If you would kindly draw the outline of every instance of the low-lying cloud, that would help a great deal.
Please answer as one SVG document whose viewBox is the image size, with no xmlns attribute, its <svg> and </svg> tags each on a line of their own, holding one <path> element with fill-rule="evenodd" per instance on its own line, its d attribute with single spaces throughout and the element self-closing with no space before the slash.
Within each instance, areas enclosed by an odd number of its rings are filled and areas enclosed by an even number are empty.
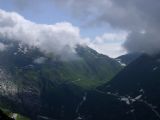
<svg viewBox="0 0 160 120">
<path fill-rule="evenodd" d="M 36 47 L 40 49 L 42 52 L 49 53 L 54 53 L 55 55 L 66 56 L 64 57 L 73 56 L 75 53 L 75 49 L 76 45 L 81 43 L 83 40 L 80 36 L 79 32 L 79 28 L 78 28 L 67 22 L 58 23 L 53 25 L 39 24 L 37 24 L 28 20 L 24 19 L 23 17 L 18 14 L 14 12 L 8 12 L 1 10 L 0 11 L 0 38 L 3 39 L 14 40 L 19 41 L 32 47 Z M 0 48 L 3 48 L 3 46 L 1 45 L 2 47 Z"/>
<path fill-rule="evenodd" d="M 90 47 L 96 50 L 100 53 L 102 53 L 110 56 L 111 57 L 115 58 L 115 57 L 126 54 L 126 50 L 122 47 L 122 45 L 126 39 L 128 35 L 128 33 L 124 32 L 120 31 L 122 32 L 108 33 L 106 33 L 100 36 L 97 36 L 94 40 L 90 40 L 90 42 L 88 44 Z"/>
<path fill-rule="evenodd" d="M 111 57 L 116 57 L 120 55 L 125 53 L 125 51 L 120 45 L 124 39 L 126 39 L 128 33 L 124 32 L 112 33 L 107 33 L 100 36 L 98 36 L 92 39 L 88 38 L 82 38 L 80 34 L 80 30 L 79 28 L 74 26 L 70 23 L 66 22 L 57 23 L 53 25 L 42 24 L 38 24 L 25 19 L 20 15 L 15 12 L 7 12 L 3 10 L 0 10 L 0 39 L 16 41 L 18 41 L 22 44 L 26 44 L 31 47 L 35 47 L 40 49 L 39 50 L 45 53 L 52 53 L 59 56 L 64 60 L 73 59 L 77 58 L 76 52 L 75 49 L 77 46 L 77 44 L 81 44 L 81 45 L 85 44 L 103 54 L 109 55 Z M 1 43 L 0 44 L 0 50 L 3 50 L 7 47 Z M 116 41 L 120 41 L 120 43 L 118 42 Z"/>
</svg>

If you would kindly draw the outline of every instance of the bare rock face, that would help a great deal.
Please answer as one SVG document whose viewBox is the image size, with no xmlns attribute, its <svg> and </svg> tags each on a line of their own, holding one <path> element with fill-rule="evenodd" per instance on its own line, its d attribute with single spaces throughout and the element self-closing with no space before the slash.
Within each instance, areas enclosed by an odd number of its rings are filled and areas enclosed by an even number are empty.
<svg viewBox="0 0 160 120">
<path fill-rule="evenodd" d="M 11 75 L 7 74 L 8 73 L 4 71 L 6 70 L 0 69 L 0 95 L 3 96 L 13 96 L 17 95 L 18 91 L 17 85 L 15 84 L 13 80 Z"/>
<path fill-rule="evenodd" d="M 37 112 L 40 106 L 40 92 L 33 87 L 31 86 L 21 86 L 21 84 L 18 84 L 14 77 L 4 69 L 1 68 L 0 71 L 0 103 L 2 106 L 6 104 L 10 103 L 9 106 L 3 106 L 7 108 L 11 107 L 14 110 L 22 111 L 22 113 L 24 109 L 25 110 L 28 112 L 32 110 L 34 115 L 34 110 Z M 17 105 L 17 109 L 16 107 Z M 21 110 L 22 108 L 23 110 Z"/>
</svg>

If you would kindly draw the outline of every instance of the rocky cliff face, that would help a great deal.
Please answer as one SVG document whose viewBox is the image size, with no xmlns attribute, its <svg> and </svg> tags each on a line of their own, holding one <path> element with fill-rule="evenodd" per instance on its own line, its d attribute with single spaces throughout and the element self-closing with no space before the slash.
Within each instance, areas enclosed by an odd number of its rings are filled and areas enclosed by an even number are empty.
<svg viewBox="0 0 160 120">
<path fill-rule="evenodd" d="M 7 72 L 5 70 L 1 69 L 0 70 L 0 95 L 3 96 L 14 96 L 18 94 L 18 88 L 16 84 L 13 80 L 11 74 L 10 76 L 8 72 L 8 75 Z"/>
</svg>

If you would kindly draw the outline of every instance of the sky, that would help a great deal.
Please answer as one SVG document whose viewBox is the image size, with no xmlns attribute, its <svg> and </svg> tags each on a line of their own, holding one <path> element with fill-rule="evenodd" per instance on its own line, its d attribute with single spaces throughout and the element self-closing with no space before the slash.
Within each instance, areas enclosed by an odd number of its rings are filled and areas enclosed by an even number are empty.
<svg viewBox="0 0 160 120">
<path fill-rule="evenodd" d="M 124 42 L 126 33 L 122 32 L 117 29 L 114 29 L 108 25 L 103 26 L 95 25 L 88 25 L 87 20 L 83 20 L 83 18 L 78 18 L 73 15 L 70 10 L 65 7 L 67 6 L 62 6 L 58 3 L 53 0 L 27 0 L 0 0 L 0 9 L 5 11 L 8 12 L 15 12 L 22 16 L 27 20 L 34 22 L 38 24 L 45 24 L 52 25 L 57 23 L 66 22 L 70 23 L 74 26 L 79 28 L 81 37 L 83 37 L 86 39 L 90 39 L 89 42 L 90 40 L 89 46 L 101 53 L 108 55 L 111 57 L 116 57 L 120 55 L 125 53 L 125 50 L 120 45 Z"/>
<path fill-rule="evenodd" d="M 132 52 L 141 52 L 149 54 L 156 54 L 160 52 L 160 46 L 159 48 L 160 39 L 158 31 L 160 30 L 160 26 L 159 21 L 160 1 L 158 0 L 103 0 L 0 0 L 0 30 L 0 37 L 6 37 L 9 39 L 15 39 L 15 38 L 19 40 L 26 37 L 24 41 L 35 46 L 39 45 L 42 51 L 56 51 L 57 54 L 61 54 L 65 52 L 64 50 L 66 45 L 71 49 L 71 52 L 74 52 L 74 48 L 77 43 L 81 43 L 85 44 L 101 53 L 109 56 L 114 58 L 121 55 Z M 14 31 L 19 31 L 23 29 L 23 33 L 21 35 Z M 27 37 L 28 33 L 32 37 L 31 39 Z M 29 33 L 28 30 L 29 28 L 32 32 Z M 42 40 L 42 35 L 40 33 L 44 34 Z M 11 23 L 15 23 L 11 26 L 10 25 Z M 38 38 L 40 42 L 37 41 Z M 14 15 L 11 14 L 14 12 Z"/>
</svg>

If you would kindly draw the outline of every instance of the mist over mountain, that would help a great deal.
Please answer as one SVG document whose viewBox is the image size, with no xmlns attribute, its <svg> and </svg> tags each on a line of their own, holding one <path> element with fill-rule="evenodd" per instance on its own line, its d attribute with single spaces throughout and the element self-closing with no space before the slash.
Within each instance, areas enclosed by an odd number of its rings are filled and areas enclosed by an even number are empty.
<svg viewBox="0 0 160 120">
<path fill-rule="evenodd" d="M 33 47 L 39 48 L 39 50 L 47 54 L 49 53 L 53 53 L 56 55 L 60 55 L 62 59 L 72 59 L 76 58 L 76 53 L 75 49 L 77 44 L 81 44 L 85 42 L 80 36 L 79 31 L 79 29 L 71 24 L 66 22 L 58 23 L 54 25 L 38 24 L 35 23 L 25 19 L 21 16 L 18 14 L 14 12 L 8 12 L 1 10 L 0 11 L 0 19 L 1 17 L 0 26 L 0 39 L 3 40 L 19 41 L 20 42 L 23 44 L 25 44 L 32 48 Z M 1 42 L 1 49 L 3 49 L 5 45 L 4 46 Z"/>
<path fill-rule="evenodd" d="M 159 36 L 160 26 L 159 21 L 160 1 L 158 0 L 96 0 L 47 0 L 43 1 L 35 0 L 0 0 L 0 120 L 91 120 L 160 120 L 160 43 L 160 34 Z"/>
<path fill-rule="evenodd" d="M 38 48 L 32 47 L 17 41 L 1 40 L 1 43 L 7 46 L 4 50 L 0 52 L 0 83 L 1 87 L 0 92 L 0 107 L 11 110 L 12 112 L 19 113 L 30 118 L 34 120 L 42 116 L 49 117 L 47 118 L 70 120 L 78 117 L 78 113 L 75 111 L 77 110 L 82 97 L 85 95 L 87 90 L 95 89 L 98 86 L 112 79 L 123 67 L 115 60 L 104 55 L 98 53 L 94 50 L 86 46 L 77 45 L 76 52 L 79 58 L 65 61 L 62 61 L 60 55 L 52 54 L 47 54 L 43 52 Z"/>
</svg>

